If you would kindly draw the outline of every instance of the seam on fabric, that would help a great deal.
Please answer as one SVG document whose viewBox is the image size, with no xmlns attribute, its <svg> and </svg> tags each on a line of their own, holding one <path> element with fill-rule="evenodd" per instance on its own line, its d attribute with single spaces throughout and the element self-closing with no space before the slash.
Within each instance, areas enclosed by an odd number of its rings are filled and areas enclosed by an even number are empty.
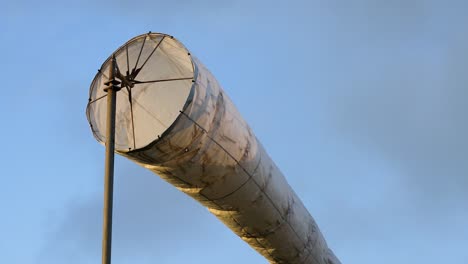
<svg viewBox="0 0 468 264">
<path fill-rule="evenodd" d="M 247 175 L 251 175 L 250 174 L 237 160 L 231 153 L 218 142 L 213 138 L 209 135 L 208 131 L 199 124 L 185 113 L 186 112 L 180 111 L 180 113 L 184 115 L 197 126 L 205 132 L 208 138 L 214 142 L 217 145 L 224 151 L 225 151 L 227 155 L 231 157 Z M 296 230 L 292 227 L 288 220 L 284 218 L 281 212 L 276 205 L 269 196 L 260 186 L 255 180 L 252 176 L 252 180 L 255 184 L 265 196 L 273 207 L 285 221 L 298 239 L 303 243 L 303 248 L 308 248 L 306 243 L 303 242 L 301 238 L 298 234 Z M 310 255 L 315 259 L 317 263 L 320 263 L 313 254 L 312 255 L 309 248 L 309 255 Z"/>
</svg>

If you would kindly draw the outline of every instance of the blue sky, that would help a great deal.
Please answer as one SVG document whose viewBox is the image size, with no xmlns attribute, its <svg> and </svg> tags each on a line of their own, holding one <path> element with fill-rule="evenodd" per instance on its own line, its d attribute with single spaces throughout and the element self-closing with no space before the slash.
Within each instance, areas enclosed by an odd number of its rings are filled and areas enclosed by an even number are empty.
<svg viewBox="0 0 468 264">
<path fill-rule="evenodd" d="M 0 11 L 2 89 L 0 115 L 3 125 L 0 131 L 4 150 L 0 154 L 3 172 L 0 181 L 0 263 L 100 263 L 102 184 L 104 148 L 94 140 L 85 116 L 89 85 L 101 63 L 118 47 L 133 36 L 149 31 L 169 33 L 182 41 L 215 75 L 317 221 L 329 244 L 343 263 L 468 263 L 468 124 L 466 116 L 468 112 L 468 51 L 467 4 L 462 1 L 372 1 L 368 0 L 352 1 L 123 1 L 6 1 Z M 116 161 L 116 176 L 113 263 L 267 263 L 260 256 L 220 223 L 207 210 L 156 176 L 119 156 Z"/>
</svg>

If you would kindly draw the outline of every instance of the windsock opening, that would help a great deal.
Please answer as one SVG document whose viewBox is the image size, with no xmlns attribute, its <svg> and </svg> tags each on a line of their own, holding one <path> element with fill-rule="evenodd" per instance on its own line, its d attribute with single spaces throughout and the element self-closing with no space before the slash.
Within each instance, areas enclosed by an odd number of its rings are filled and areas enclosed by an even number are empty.
<svg viewBox="0 0 468 264">
<path fill-rule="evenodd" d="M 117 93 L 115 141 L 115 150 L 122 152 L 127 152 L 142 148 L 157 140 L 174 123 L 190 96 L 195 76 L 194 66 L 189 52 L 181 43 L 171 36 L 159 33 L 149 33 L 133 38 L 114 52 L 118 68 L 116 78 L 121 88 Z M 87 110 L 87 117 L 94 135 L 101 144 L 105 144 L 107 105 L 107 94 L 104 90 L 108 85 L 112 54 L 103 64 L 96 75 L 91 85 Z"/>
</svg>

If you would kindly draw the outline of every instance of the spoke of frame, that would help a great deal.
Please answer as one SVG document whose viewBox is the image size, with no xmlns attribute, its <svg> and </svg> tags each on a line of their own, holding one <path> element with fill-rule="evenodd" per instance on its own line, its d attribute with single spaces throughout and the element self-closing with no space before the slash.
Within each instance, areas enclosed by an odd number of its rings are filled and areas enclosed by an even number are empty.
<svg viewBox="0 0 468 264">
<path fill-rule="evenodd" d="M 131 115 L 132 132 L 133 138 L 133 144 L 135 150 L 136 148 L 135 129 L 134 122 L 133 108 L 132 97 L 131 90 L 128 86 L 127 88 L 128 93 L 129 97 L 128 96 L 129 100 Z"/>
<path fill-rule="evenodd" d="M 144 45 L 146 41 L 147 36 L 146 35 L 141 46 L 139 54 L 136 61 L 134 69 L 133 68 L 132 72 L 136 70 L 137 68 L 138 63 L 144 47 Z"/>
<path fill-rule="evenodd" d="M 99 100 L 106 97 L 107 95 L 107 93 L 93 100 L 91 100 L 88 102 L 88 106 L 89 105 L 96 102 L 96 101 L 100 101 Z M 98 69 L 98 72 L 104 76 L 105 78 L 109 79 L 107 75 L 103 72 L 102 73 L 101 69 Z"/>
<path fill-rule="evenodd" d="M 88 105 L 89 105 L 96 102 L 97 101 L 106 97 L 108 95 L 106 94 L 104 95 L 99 97 L 91 101 L 89 101 Z"/>
<path fill-rule="evenodd" d="M 100 70 L 102 69 L 98 69 L 98 72 L 102 74 L 105 78 L 109 80 L 109 78 L 105 73 Z"/>
<path fill-rule="evenodd" d="M 116 71 L 116 76 L 118 79 L 122 79 L 122 75 L 120 71 L 120 67 L 119 67 L 117 62 L 115 63 Z"/>
<path fill-rule="evenodd" d="M 134 83 L 137 84 L 153 83 L 164 82 L 174 81 L 185 80 L 189 80 L 194 78 L 192 77 L 184 77 L 182 78 L 163 79 L 159 80 L 145 81 L 140 81 L 134 80 Z"/>
<path fill-rule="evenodd" d="M 152 113 L 136 100 L 132 102 L 135 103 L 137 105 L 151 117 L 157 122 L 161 125 L 162 125 L 166 130 L 169 126 L 165 124 Z M 124 90 L 123 90 L 124 92 L 126 91 Z"/>
<path fill-rule="evenodd" d="M 127 73 L 125 74 L 129 75 L 130 73 L 129 57 L 128 50 L 128 44 L 126 44 L 126 51 L 127 67 Z"/>
<path fill-rule="evenodd" d="M 165 38 L 165 37 L 164 35 L 155 47 L 147 58 L 144 62 L 141 67 L 138 68 L 138 72 L 141 71 L 141 70 L 145 65 L 147 62 L 152 56 L 156 50 L 160 45 Z"/>
</svg>

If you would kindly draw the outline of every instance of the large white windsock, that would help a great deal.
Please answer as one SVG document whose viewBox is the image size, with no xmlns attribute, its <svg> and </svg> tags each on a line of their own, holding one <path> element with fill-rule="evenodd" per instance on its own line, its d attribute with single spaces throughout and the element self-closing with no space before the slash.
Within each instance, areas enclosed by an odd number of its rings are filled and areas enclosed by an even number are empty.
<svg viewBox="0 0 468 264">
<path fill-rule="evenodd" d="M 340 263 L 326 243 L 316 223 L 260 143 L 212 74 L 179 42 L 171 36 L 158 33 L 148 33 L 131 39 L 114 53 L 118 68 L 117 76 L 122 88 L 117 94 L 115 151 L 152 171 L 198 201 L 242 239 L 272 263 L 336 264 Z M 87 113 L 93 134 L 100 143 L 104 144 L 106 128 L 106 89 L 111 65 L 111 57 L 104 63 L 91 84 Z"/>
</svg>

